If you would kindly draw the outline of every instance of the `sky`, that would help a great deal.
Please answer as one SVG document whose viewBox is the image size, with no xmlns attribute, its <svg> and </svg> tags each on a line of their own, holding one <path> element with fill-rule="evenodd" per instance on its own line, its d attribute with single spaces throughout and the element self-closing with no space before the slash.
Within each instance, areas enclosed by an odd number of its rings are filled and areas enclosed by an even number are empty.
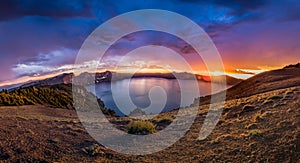
<svg viewBox="0 0 300 163">
<path fill-rule="evenodd" d="M 45 74 L 58 74 L 64 72 L 71 72 L 79 49 L 86 38 L 102 23 L 120 14 L 139 9 L 163 9 L 181 14 L 194 21 L 206 31 L 215 44 L 222 58 L 227 74 L 239 74 L 238 77 L 245 78 L 262 71 L 279 68 L 288 64 L 300 62 L 300 31 L 300 2 L 296 0 L 287 0 L 283 1 L 275 0 L 230 0 L 226 1 L 220 0 L 134 0 L 130 1 L 124 0 L 109 1 L 105 0 L 93 0 L 89 1 L 81 0 L 47 0 L 43 1 L 35 0 L 9 0 L 11 1 L 0 1 L 0 85 L 10 83 L 14 81 L 22 81 L 39 78 Z M 168 34 L 151 31 L 144 31 L 131 34 L 122 38 L 115 43 L 105 55 L 105 63 L 101 64 L 103 69 L 111 69 L 119 61 L 121 56 L 140 46 L 151 45 L 158 45 L 168 47 L 181 53 L 184 58 L 191 64 L 196 73 L 201 73 L 205 67 L 199 58 L 195 58 L 195 51 L 182 40 Z M 150 54 L 130 60 L 123 66 L 148 68 L 153 70 L 164 64 L 161 57 L 154 57 Z M 172 62 L 171 58 L 165 62 Z"/>
</svg>

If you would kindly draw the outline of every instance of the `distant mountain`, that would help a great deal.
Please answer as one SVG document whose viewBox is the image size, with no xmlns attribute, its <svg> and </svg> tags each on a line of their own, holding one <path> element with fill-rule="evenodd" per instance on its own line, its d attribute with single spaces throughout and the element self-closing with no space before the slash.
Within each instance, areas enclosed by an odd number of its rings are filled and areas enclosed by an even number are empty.
<svg viewBox="0 0 300 163">
<path fill-rule="evenodd" d="M 196 75 L 198 80 L 201 80 L 206 82 L 219 83 L 224 83 L 226 79 L 226 84 L 229 85 L 235 85 L 241 82 L 242 81 L 243 81 L 242 79 L 238 79 L 227 75 L 215 76 L 208 76 L 200 75 Z"/>
<path fill-rule="evenodd" d="M 175 72 L 171 73 L 137 73 L 132 76 L 131 74 L 123 73 L 118 73 L 107 71 L 103 72 L 99 72 L 94 74 L 85 72 L 85 73 L 80 74 L 78 78 L 76 78 L 77 83 L 94 84 L 98 84 L 104 82 L 116 81 L 131 78 L 148 78 L 146 77 L 156 78 L 175 79 L 190 80 L 196 78 L 198 81 L 211 82 L 217 83 L 224 82 L 226 78 L 226 81 L 227 85 L 234 85 L 241 82 L 242 80 L 243 79 L 239 79 L 229 76 L 225 75 L 221 76 L 208 76 L 189 73 L 184 72 L 180 73 Z M 5 86 L 6 89 L 11 90 L 12 90 L 19 87 L 23 87 L 23 88 L 31 86 L 40 85 L 48 85 L 67 84 L 71 84 L 73 79 L 74 75 L 73 73 L 64 73 L 57 76 L 49 78 L 43 79 L 44 80 L 31 81 L 24 84 L 19 84 L 15 85 Z M 96 77 L 94 81 L 89 82 L 85 81 L 90 78 L 92 76 Z"/>
<path fill-rule="evenodd" d="M 226 79 L 226 85 L 234 85 L 242 81 L 242 79 L 238 79 L 227 75 L 217 76 L 208 76 L 195 74 L 184 72 L 176 73 L 178 72 L 174 72 L 172 73 L 138 73 L 133 75 L 133 78 L 140 78 L 151 77 L 158 78 L 173 79 L 192 80 L 196 78 L 199 81 L 209 82 L 218 83 L 225 82 Z"/>
<path fill-rule="evenodd" d="M 49 85 L 64 84 L 68 84 L 72 83 L 72 79 L 74 75 L 73 73 L 65 73 L 61 74 L 57 76 L 49 78 L 42 80 L 35 81 L 31 82 L 21 85 L 21 87 L 27 87 L 35 85 Z"/>
</svg>

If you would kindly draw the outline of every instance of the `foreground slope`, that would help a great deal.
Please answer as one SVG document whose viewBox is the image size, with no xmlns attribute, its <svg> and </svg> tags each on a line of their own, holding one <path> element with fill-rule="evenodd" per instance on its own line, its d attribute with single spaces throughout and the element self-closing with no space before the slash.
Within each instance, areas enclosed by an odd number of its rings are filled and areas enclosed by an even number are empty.
<svg viewBox="0 0 300 163">
<path fill-rule="evenodd" d="M 0 147 L 0 161 L 3 160 L 16 162 L 33 161 L 46 161 L 50 162 L 59 161 L 63 162 L 92 161 L 118 161 L 122 162 L 137 161 L 143 162 L 164 161 L 182 161 L 186 162 L 197 161 L 206 161 L 263 162 L 297 162 L 300 158 L 300 86 L 284 89 L 276 90 L 243 98 L 230 100 L 226 102 L 224 111 L 220 121 L 212 133 L 206 140 L 196 140 L 206 114 L 209 105 L 201 106 L 198 116 L 194 124 L 186 135 L 181 140 L 165 150 L 157 153 L 145 156 L 132 156 L 119 154 L 100 145 L 87 133 L 76 116 L 76 112 L 72 110 L 60 109 L 53 109 L 41 106 L 0 107 Z M 127 118 L 120 118 L 118 121 L 112 120 L 116 125 L 123 126 L 129 123 Z M 162 117 L 169 117 L 175 114 L 173 112 L 163 113 Z"/>
</svg>

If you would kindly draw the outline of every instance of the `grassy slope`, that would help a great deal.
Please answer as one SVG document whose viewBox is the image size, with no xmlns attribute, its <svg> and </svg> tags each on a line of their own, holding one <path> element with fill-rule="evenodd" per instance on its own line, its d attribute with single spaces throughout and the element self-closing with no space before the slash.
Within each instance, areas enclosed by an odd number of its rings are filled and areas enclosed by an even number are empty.
<svg viewBox="0 0 300 163">
<path fill-rule="evenodd" d="M 72 85 L 70 84 L 59 84 L 55 85 L 41 85 L 29 86 L 25 88 L 19 88 L 9 91 L 3 89 L 0 93 L 0 106 L 12 106 L 35 105 L 42 105 L 54 108 L 72 109 L 74 110 L 73 102 Z M 100 108 L 106 115 L 110 115 L 115 116 L 115 111 L 105 108 L 103 101 L 97 99 L 98 104 Z M 91 93 L 83 90 L 84 94 L 76 94 L 77 97 L 83 99 L 82 96 L 89 96 L 91 97 L 86 99 L 92 99 L 97 98 Z M 90 108 L 96 108 L 94 101 L 84 101 L 83 104 Z"/>
<path fill-rule="evenodd" d="M 57 85 L 49 87 L 42 87 L 30 86 L 26 88 L 18 88 L 8 92 L 9 91 L 3 90 L 0 94 L 0 106 L 13 106 L 30 105 L 34 105 L 39 104 L 54 107 L 56 107 L 68 109 L 73 109 L 72 96 L 70 87 L 72 86 L 68 85 L 60 84 L 62 85 Z"/>
<path fill-rule="evenodd" d="M 228 100 L 235 99 L 252 96 L 253 95 L 270 91 L 296 86 L 300 86 L 300 68 L 297 68 L 294 67 L 290 68 L 285 68 L 261 73 L 241 82 L 234 86 L 226 90 L 226 99 Z M 209 95 L 210 96 L 201 97 L 201 104 L 206 104 L 210 103 L 210 100 L 211 96 Z"/>
<path fill-rule="evenodd" d="M 283 69 L 275 70 L 259 74 L 249 79 L 242 82 L 231 88 L 227 91 L 227 99 L 234 99 L 243 97 L 247 97 L 253 95 L 279 89 L 291 87 L 300 85 L 300 68 L 285 68 Z"/>
</svg>

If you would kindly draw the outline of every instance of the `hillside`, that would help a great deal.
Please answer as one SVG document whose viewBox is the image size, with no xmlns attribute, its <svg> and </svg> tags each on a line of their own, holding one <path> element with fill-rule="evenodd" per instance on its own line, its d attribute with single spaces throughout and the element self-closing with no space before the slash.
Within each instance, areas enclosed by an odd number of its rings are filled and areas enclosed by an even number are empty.
<svg viewBox="0 0 300 163">
<path fill-rule="evenodd" d="M 282 69 L 274 70 L 261 73 L 254 76 L 235 85 L 227 90 L 226 91 L 226 99 L 228 100 L 235 99 L 252 96 L 257 94 L 266 92 L 285 88 L 289 88 L 295 86 L 300 86 L 300 67 L 290 66 L 291 67 L 286 67 Z M 210 97 L 212 96 L 208 95 L 210 96 L 201 97 L 201 100 L 200 100 L 202 104 L 206 104 L 210 102 Z"/>
<path fill-rule="evenodd" d="M 37 104 L 49 106 L 54 107 L 69 109 L 73 109 L 72 96 L 73 95 L 69 92 L 72 90 L 69 89 L 70 85 L 55 85 L 57 86 L 49 87 L 41 87 L 31 86 L 24 88 L 18 88 L 11 91 L 3 90 L 0 93 L 0 106 L 11 106 L 32 105 L 37 105 Z"/>
<path fill-rule="evenodd" d="M 300 85 L 300 66 L 299 68 L 295 67 L 290 67 L 292 68 L 285 68 L 277 70 L 270 71 L 259 74 L 242 82 L 227 90 L 227 99 L 233 99 L 238 98 L 245 97 L 274 90 L 282 89 L 283 88 L 287 88 Z"/>
<path fill-rule="evenodd" d="M 47 86 L 52 85 L 64 84 L 68 84 L 72 83 L 73 73 L 64 73 L 53 77 L 42 80 L 35 81 L 26 83 L 26 84 L 21 85 L 21 87 L 27 87 L 37 85 L 43 85 Z"/>
<path fill-rule="evenodd" d="M 11 90 L 12 91 L 2 90 L 0 93 L 0 106 L 12 106 L 35 105 L 40 105 L 47 106 L 53 108 L 57 108 L 70 109 L 74 110 L 73 102 L 72 85 L 70 84 L 65 84 L 47 85 L 41 84 L 43 85 L 36 84 L 36 85 L 23 88 L 21 87 Z M 104 102 L 98 99 L 98 104 L 102 110 L 106 115 L 117 116 L 113 110 L 105 108 Z M 82 89 L 84 92 L 84 96 L 90 96 L 96 98 L 93 94 Z M 94 105 L 93 101 L 85 101 L 85 105 L 89 106 Z M 80 99 L 81 94 L 77 94 Z M 88 98 L 91 99 L 93 98 Z"/>
</svg>

